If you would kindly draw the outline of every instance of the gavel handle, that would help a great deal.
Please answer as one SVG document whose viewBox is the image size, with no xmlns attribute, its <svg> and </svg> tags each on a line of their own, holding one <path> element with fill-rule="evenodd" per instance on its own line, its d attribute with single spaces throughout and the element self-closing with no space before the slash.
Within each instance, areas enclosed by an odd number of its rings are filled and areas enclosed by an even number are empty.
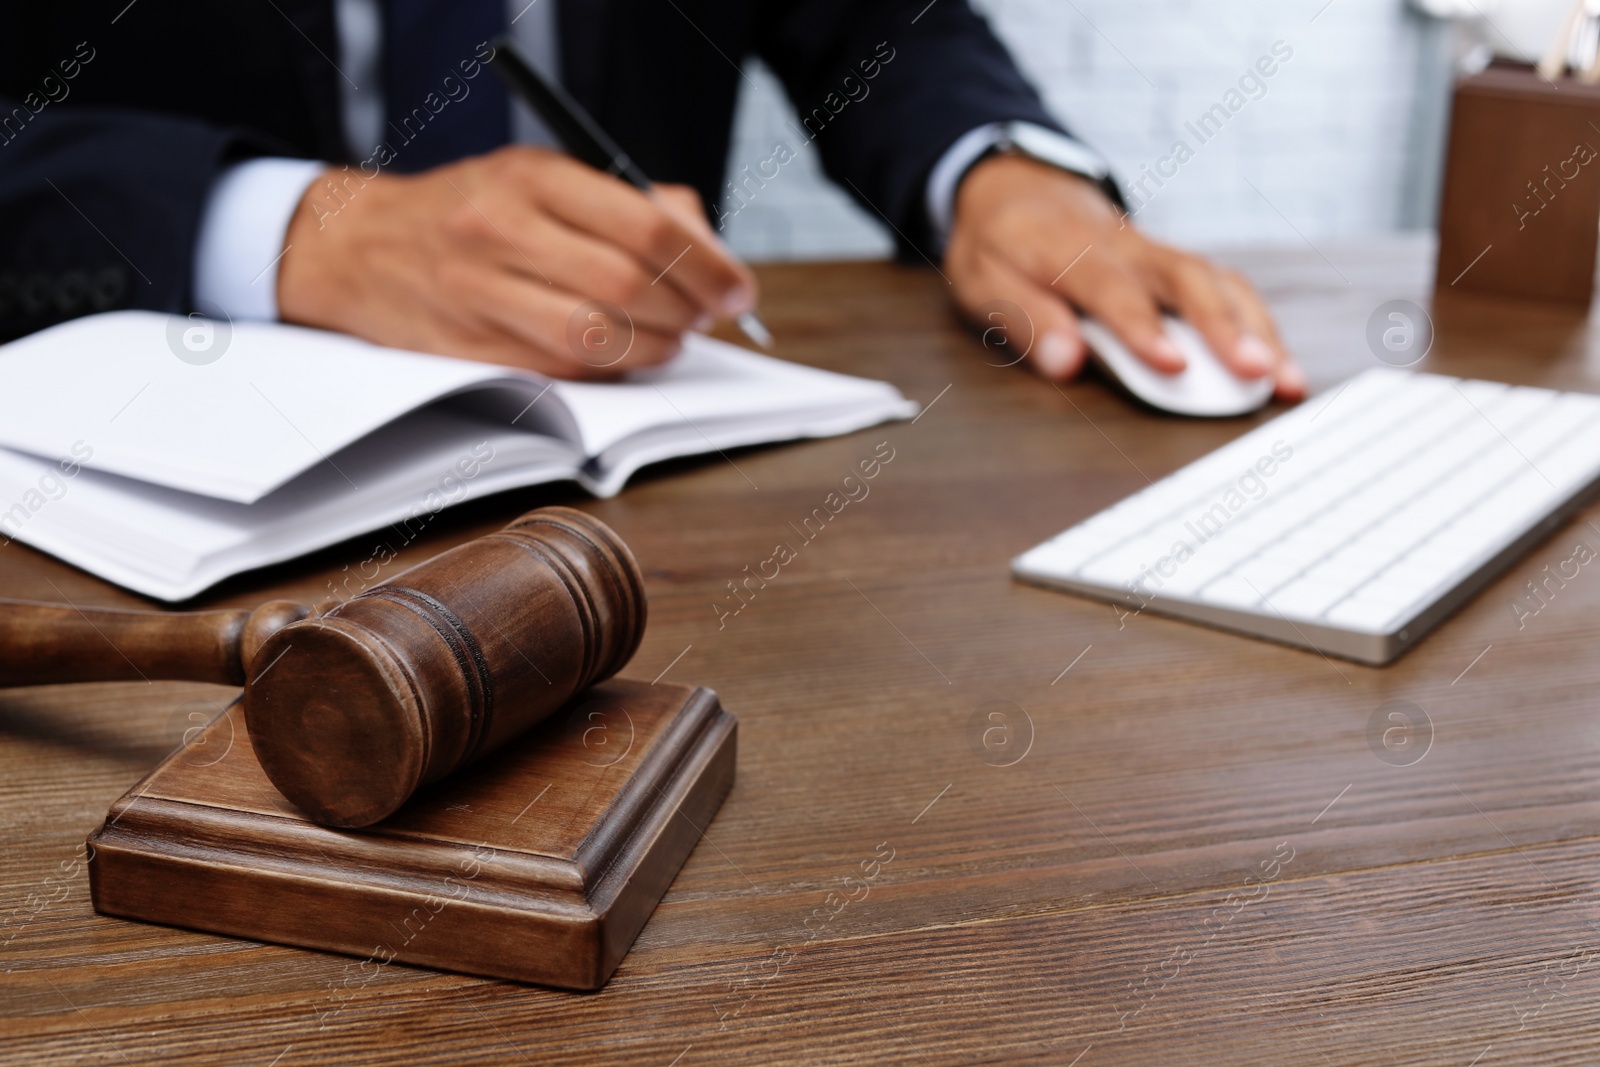
<svg viewBox="0 0 1600 1067">
<path fill-rule="evenodd" d="M 253 612 L 243 610 L 173 613 L 111 609 L 0 599 L 0 687 L 73 682 L 124 680 L 180 680 L 242 685 L 253 654 L 270 633 L 311 613 L 305 606 L 285 601 L 272 601 Z"/>
</svg>

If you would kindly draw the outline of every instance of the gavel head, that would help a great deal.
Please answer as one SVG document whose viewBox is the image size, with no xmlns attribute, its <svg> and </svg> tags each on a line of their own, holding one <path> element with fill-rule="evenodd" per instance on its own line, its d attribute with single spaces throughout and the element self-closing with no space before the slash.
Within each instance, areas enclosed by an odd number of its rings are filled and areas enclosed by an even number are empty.
<svg viewBox="0 0 1600 1067">
<path fill-rule="evenodd" d="M 336 828 L 366 826 L 394 812 L 414 791 L 477 758 L 551 713 L 578 692 L 614 674 L 631 658 L 642 637 L 647 613 L 642 577 L 628 547 L 606 525 L 574 509 L 551 507 L 529 513 L 498 532 L 456 547 L 359 595 L 321 616 L 291 623 L 267 638 L 250 661 L 242 705 L 258 761 L 276 787 L 311 819 Z"/>
</svg>

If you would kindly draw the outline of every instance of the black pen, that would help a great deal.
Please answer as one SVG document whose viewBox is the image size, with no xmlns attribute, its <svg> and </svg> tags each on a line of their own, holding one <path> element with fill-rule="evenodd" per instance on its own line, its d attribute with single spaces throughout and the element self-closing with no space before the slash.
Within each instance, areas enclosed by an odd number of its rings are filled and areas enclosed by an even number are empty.
<svg viewBox="0 0 1600 1067">
<path fill-rule="evenodd" d="M 539 116 L 567 151 L 585 164 L 615 176 L 646 193 L 652 192 L 652 183 L 629 156 L 569 94 L 543 77 L 525 60 L 510 37 L 503 34 L 494 41 L 495 57 L 490 64 L 510 90 Z M 773 337 L 753 309 L 737 316 L 736 324 L 751 341 L 764 348 L 773 347 Z"/>
</svg>

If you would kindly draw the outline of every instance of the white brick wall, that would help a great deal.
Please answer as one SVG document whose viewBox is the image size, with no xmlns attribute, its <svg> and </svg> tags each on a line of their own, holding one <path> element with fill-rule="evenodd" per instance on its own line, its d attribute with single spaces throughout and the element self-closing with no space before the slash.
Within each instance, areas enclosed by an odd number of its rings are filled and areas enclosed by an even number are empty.
<svg viewBox="0 0 1600 1067">
<path fill-rule="evenodd" d="M 814 145 L 806 145 L 788 124 L 798 121 L 776 77 L 758 61 L 751 60 L 745 70 L 755 88 L 745 87 L 739 100 L 728 170 L 730 178 L 746 166 L 756 173 L 772 173 L 771 165 L 761 168 L 757 165 L 771 157 L 776 143 L 798 151 L 795 159 L 783 166 L 776 176 L 740 207 L 731 197 L 722 207 L 729 214 L 723 234 L 738 253 L 753 260 L 868 257 L 892 254 L 892 242 L 880 220 L 858 207 L 851 198 L 823 176 Z"/>
<path fill-rule="evenodd" d="M 976 0 L 1057 115 L 1111 160 L 1125 184 L 1185 139 L 1196 154 L 1137 215 L 1142 226 L 1171 240 L 1206 245 L 1251 241 L 1323 240 L 1430 226 L 1436 201 L 1437 169 L 1455 41 L 1453 28 L 1426 18 L 1402 0 Z M 809 149 L 727 224 L 733 247 L 754 259 L 882 254 L 891 247 L 880 223 L 826 183 Z M 734 169 L 769 156 L 775 140 L 797 144 L 783 122 L 792 117 L 777 82 L 757 64 L 740 104 L 731 162 Z M 1214 103 L 1280 39 L 1294 54 L 1266 84 L 1266 94 L 1243 107 L 1213 140 L 1201 146 L 1183 127 Z"/>
</svg>

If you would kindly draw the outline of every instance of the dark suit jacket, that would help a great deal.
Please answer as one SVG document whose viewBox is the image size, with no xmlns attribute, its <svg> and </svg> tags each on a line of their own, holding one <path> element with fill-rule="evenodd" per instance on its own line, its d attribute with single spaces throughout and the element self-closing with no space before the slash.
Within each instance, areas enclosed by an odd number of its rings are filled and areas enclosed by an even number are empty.
<svg viewBox="0 0 1600 1067">
<path fill-rule="evenodd" d="M 332 0 L 56 0 L 10 11 L 0 41 L 0 337 L 16 336 L 77 315 L 119 307 L 188 311 L 194 246 L 205 197 L 221 167 L 262 153 L 354 162 L 342 128 Z M 692 184 L 714 210 L 723 194 L 740 58 L 756 52 L 777 72 L 807 125 L 789 143 L 813 134 L 827 172 L 899 231 L 903 251 L 928 241 L 922 194 L 930 167 L 960 134 L 988 122 L 1015 118 L 1055 126 L 987 25 L 959 0 L 567 0 L 558 9 L 561 60 L 565 85 L 654 179 Z M 892 53 L 859 102 L 842 103 L 862 77 L 861 63 Z"/>
</svg>

